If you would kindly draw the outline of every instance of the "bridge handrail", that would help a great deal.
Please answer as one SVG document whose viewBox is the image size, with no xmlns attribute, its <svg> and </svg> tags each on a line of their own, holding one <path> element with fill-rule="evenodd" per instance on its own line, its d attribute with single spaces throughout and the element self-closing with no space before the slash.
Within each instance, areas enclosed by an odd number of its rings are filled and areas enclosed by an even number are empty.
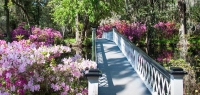
<svg viewBox="0 0 200 95">
<path fill-rule="evenodd" d="M 142 54 L 142 55 L 149 63 L 150 61 L 152 65 L 163 75 L 169 80 L 170 80 L 170 75 L 169 71 L 168 71 L 162 66 L 148 55 L 134 44 L 128 39 L 126 39 L 128 38 L 118 32 L 117 31 L 116 29 L 114 32 L 121 36 L 124 40 L 128 42 L 130 46 L 131 45 L 133 48 L 134 46 L 134 49 L 138 51 L 138 53 Z"/>
<path fill-rule="evenodd" d="M 112 32 L 103 32 L 103 36 L 102 37 L 115 42 L 131 64 L 132 66 L 143 81 L 146 86 L 150 91 L 153 95 L 170 95 L 171 91 L 170 78 L 170 73 L 163 67 L 154 60 L 141 50 L 137 47 L 124 36 L 119 33 L 114 27 Z"/>
<path fill-rule="evenodd" d="M 160 65 L 155 61 L 151 58 L 145 53 L 128 40 L 125 36 L 121 35 L 119 32 L 118 33 L 114 27 L 113 32 L 113 40 L 119 47 L 123 53 L 127 58 L 130 62 L 133 67 L 140 77 L 144 82 L 146 86 L 150 91 L 152 94 L 159 95 L 169 95 L 170 93 L 170 74 L 165 68 Z M 120 44 L 119 42 L 120 40 Z M 131 55 L 131 59 L 130 57 Z"/>
</svg>

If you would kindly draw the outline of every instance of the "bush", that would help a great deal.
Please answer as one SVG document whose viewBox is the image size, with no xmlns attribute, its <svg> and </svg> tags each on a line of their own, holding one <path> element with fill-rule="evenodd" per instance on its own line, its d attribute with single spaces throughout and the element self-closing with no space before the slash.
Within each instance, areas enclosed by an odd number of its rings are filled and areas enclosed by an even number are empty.
<svg viewBox="0 0 200 95">
<path fill-rule="evenodd" d="M 169 38 L 173 37 L 173 34 L 177 34 L 178 33 L 178 29 L 176 28 L 176 24 L 172 22 L 158 22 L 158 23 L 154 25 L 154 28 L 158 30 L 158 31 L 161 35 L 161 37 Z"/>
<path fill-rule="evenodd" d="M 105 32 L 106 32 L 112 29 L 112 26 L 116 26 L 116 28 L 118 31 L 118 32 L 127 37 L 130 41 L 135 41 L 133 42 L 139 41 L 140 41 L 140 40 L 147 30 L 146 24 L 145 24 L 138 22 L 129 23 L 123 20 L 121 21 L 116 21 L 113 23 L 105 24 L 101 26 L 98 27 L 97 32 L 97 38 L 101 38 L 104 31 Z"/>
<path fill-rule="evenodd" d="M 40 44 L 43 43 L 43 45 L 61 44 L 63 43 L 63 39 L 61 38 L 63 38 L 59 31 L 55 30 L 52 28 L 44 28 L 42 29 L 37 27 L 33 27 L 30 29 L 26 29 L 25 26 L 26 28 L 26 23 L 21 23 L 17 28 L 12 31 L 12 40 L 14 41 L 18 41 L 23 39 L 27 40 L 25 39 L 30 39 L 30 41 L 36 43 Z M 29 31 L 30 30 L 32 31 Z"/>
<path fill-rule="evenodd" d="M 87 38 L 83 41 L 83 45 L 88 46 L 92 46 L 92 39 L 91 38 Z"/>
<path fill-rule="evenodd" d="M 48 46 L 43 46 L 37 47 L 37 45 L 27 40 L 22 40 L 18 42 L 16 41 L 7 44 L 4 40 L 0 40 L 0 94 L 3 95 L 10 95 L 8 94 L 17 95 L 52 95 L 56 94 L 67 95 L 67 94 L 72 95 L 78 94 L 87 95 L 87 91 L 86 87 L 87 86 L 82 84 L 83 74 L 80 72 L 86 68 L 96 68 L 96 63 L 92 61 L 83 59 L 78 55 L 73 56 L 75 57 L 64 58 L 60 58 L 62 54 L 70 52 L 72 50 L 68 47 L 60 45 Z M 62 61 L 54 61 L 58 58 L 62 59 L 60 60 Z"/>
<path fill-rule="evenodd" d="M 42 29 L 35 27 L 33 27 L 32 30 L 32 35 L 29 36 L 30 41 L 33 42 L 44 42 L 45 45 L 53 44 L 57 44 L 62 41 L 62 36 L 59 31 L 57 31 L 51 28 L 46 28 Z"/>
<path fill-rule="evenodd" d="M 20 24 L 19 23 L 18 27 L 11 32 L 11 37 L 13 38 L 10 38 L 14 41 L 17 41 L 23 39 L 28 39 L 30 35 L 29 31 L 26 29 L 25 28 L 26 23 L 24 22 Z"/>
</svg>

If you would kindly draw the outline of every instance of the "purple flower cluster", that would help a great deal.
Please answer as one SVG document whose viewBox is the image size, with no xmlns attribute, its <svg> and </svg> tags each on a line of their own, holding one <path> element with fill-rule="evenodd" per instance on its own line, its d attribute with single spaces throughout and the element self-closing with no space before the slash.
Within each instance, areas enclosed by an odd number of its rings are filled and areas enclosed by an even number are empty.
<svg viewBox="0 0 200 95">
<path fill-rule="evenodd" d="M 59 31 L 57 31 L 51 28 L 46 28 L 42 29 L 35 27 L 33 27 L 32 30 L 32 35 L 29 36 L 30 41 L 33 42 L 44 42 L 45 45 L 54 44 L 55 42 L 55 40 L 61 40 L 62 38 L 62 36 Z"/>
<path fill-rule="evenodd" d="M 135 23 L 127 24 L 127 28 L 124 28 L 123 33 L 128 39 L 132 41 L 135 40 L 140 40 L 140 39 L 142 36 L 147 30 L 146 25 L 139 22 L 133 22 Z"/>
<path fill-rule="evenodd" d="M 25 29 L 25 27 L 26 23 L 24 22 L 20 24 L 19 23 L 18 27 L 11 32 L 12 33 L 11 36 L 13 41 L 15 41 L 23 39 L 28 39 L 29 35 L 30 35 L 29 31 Z"/>
<path fill-rule="evenodd" d="M 33 27 L 32 26 L 31 31 L 30 33 L 29 29 L 25 29 L 24 26 L 25 28 L 26 23 L 21 23 L 17 28 L 12 31 L 12 40 L 14 41 L 18 41 L 24 39 L 30 39 L 31 42 L 33 42 L 44 45 L 48 45 L 55 44 L 57 40 L 58 41 L 61 41 L 62 37 L 61 33 L 59 31 L 55 30 L 52 28 L 46 28 L 42 29 L 37 27 Z"/>
<path fill-rule="evenodd" d="M 97 38 L 101 38 L 103 34 L 104 27 L 102 26 L 98 26 L 96 33 L 97 37 L 96 35 Z"/>
<path fill-rule="evenodd" d="M 169 62 L 171 59 L 173 55 L 172 51 L 168 50 L 166 51 L 164 51 L 158 56 L 156 60 L 159 62 L 163 62 L 161 63 L 165 62 Z"/>
<path fill-rule="evenodd" d="M 129 30 L 129 26 L 127 22 L 124 20 L 120 21 L 115 21 L 114 24 L 116 27 L 119 33 L 123 34 L 124 31 L 128 31 Z"/>
<path fill-rule="evenodd" d="M 162 32 L 163 36 L 168 37 L 169 37 L 173 34 L 177 32 L 178 32 L 178 31 L 175 26 L 175 23 L 171 22 L 158 22 L 158 23 L 154 25 L 154 29 L 155 28 Z"/>
<path fill-rule="evenodd" d="M 100 26 L 98 26 L 97 31 L 97 38 L 101 38 L 102 36 L 103 31 L 104 32 L 108 32 L 108 31 L 112 30 L 112 26 L 114 26 L 110 23 L 108 24 L 104 24 Z"/>
<path fill-rule="evenodd" d="M 0 44 L 6 44 L 6 41 L 4 40 L 0 40 Z"/>
</svg>

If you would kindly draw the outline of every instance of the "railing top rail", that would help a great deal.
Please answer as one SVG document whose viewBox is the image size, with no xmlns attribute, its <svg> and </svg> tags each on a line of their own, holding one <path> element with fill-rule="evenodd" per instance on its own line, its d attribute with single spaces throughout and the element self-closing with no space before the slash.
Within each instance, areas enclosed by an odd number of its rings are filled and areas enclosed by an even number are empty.
<svg viewBox="0 0 200 95">
<path fill-rule="evenodd" d="M 123 35 L 118 32 L 115 31 L 117 31 L 116 28 L 114 32 L 121 36 L 125 41 L 129 43 L 129 46 L 130 44 L 132 48 L 133 47 L 136 51 L 142 55 L 147 62 L 148 62 L 153 66 L 155 66 L 153 67 L 157 70 L 164 76 L 169 80 L 170 80 L 170 75 L 169 71 L 168 71 L 162 66 L 148 55 L 146 53 L 136 46 L 129 40 Z"/>
</svg>

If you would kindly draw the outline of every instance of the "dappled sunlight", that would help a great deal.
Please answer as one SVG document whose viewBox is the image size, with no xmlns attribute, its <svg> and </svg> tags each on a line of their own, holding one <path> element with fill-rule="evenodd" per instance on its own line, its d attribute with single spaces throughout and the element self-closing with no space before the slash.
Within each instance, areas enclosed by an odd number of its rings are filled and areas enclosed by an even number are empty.
<svg viewBox="0 0 200 95">
<path fill-rule="evenodd" d="M 120 50 L 118 46 L 113 42 L 109 40 L 103 39 L 97 39 L 96 47 L 97 57 L 97 63 L 98 67 L 102 72 L 102 77 L 99 78 L 99 95 L 151 95 L 151 94 L 148 90 L 145 85 L 140 78 L 130 63 L 124 55 Z"/>
</svg>

